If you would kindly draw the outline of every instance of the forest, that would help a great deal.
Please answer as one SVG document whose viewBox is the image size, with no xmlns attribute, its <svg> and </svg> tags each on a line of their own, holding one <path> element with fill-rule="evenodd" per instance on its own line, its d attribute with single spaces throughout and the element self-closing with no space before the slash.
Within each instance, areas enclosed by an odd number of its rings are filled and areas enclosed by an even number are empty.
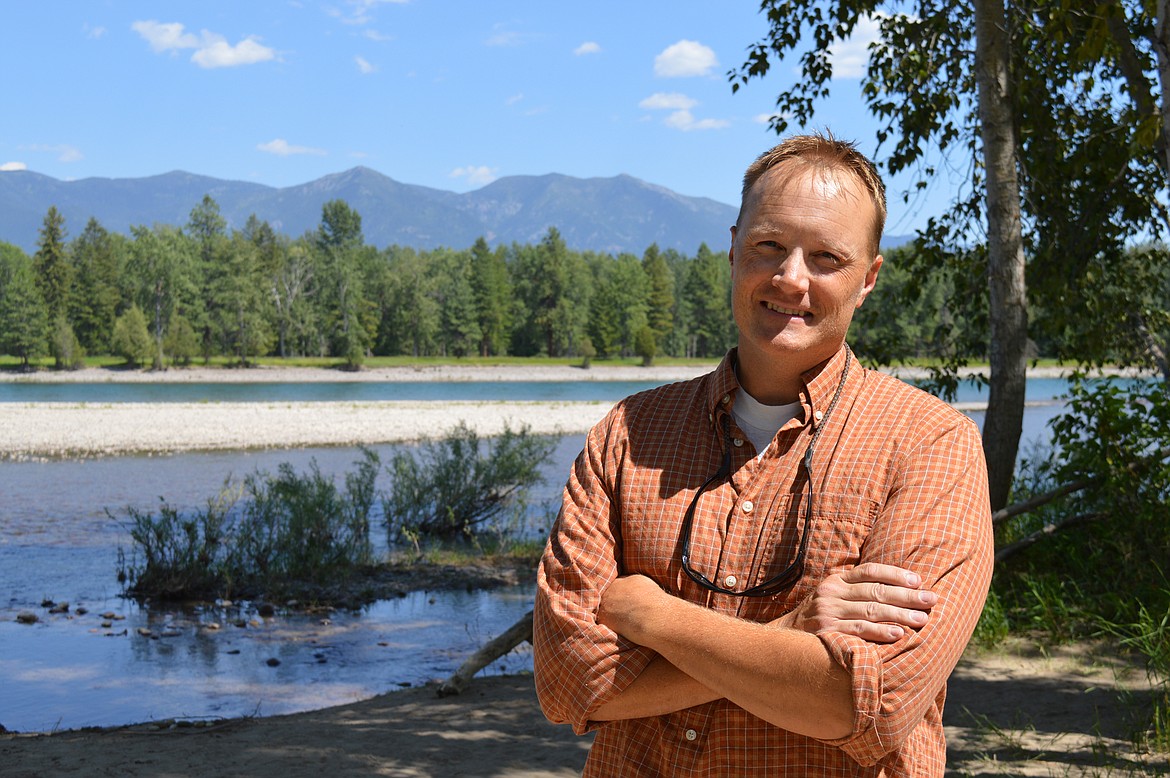
<svg viewBox="0 0 1170 778">
<path fill-rule="evenodd" d="M 647 364 L 658 357 L 719 358 L 736 340 L 730 309 L 730 276 L 725 247 L 698 246 L 694 257 L 650 245 L 641 256 L 573 251 L 552 226 L 538 244 L 490 247 L 482 237 L 471 248 L 424 251 L 394 245 L 380 251 L 363 240 L 362 215 L 340 199 L 324 203 L 318 230 L 290 239 L 253 215 L 241 230 L 229 229 L 214 199 L 206 195 L 183 226 L 134 226 L 129 236 L 109 232 L 92 217 L 74 239 L 56 207 L 46 214 L 32 258 L 12 244 L 0 242 L 0 350 L 25 364 L 50 356 L 58 369 L 82 366 L 85 356 L 117 356 L 132 366 L 157 369 L 220 358 L 244 367 L 259 357 L 324 357 L 355 369 L 369 356 L 462 357 L 542 356 L 583 360 L 640 357 Z M 859 313 L 851 339 L 857 352 L 872 363 L 942 356 L 968 343 L 975 359 L 987 339 L 976 317 L 949 309 L 949 291 L 928 280 L 912 305 L 901 299 L 910 279 L 898 259 L 908 248 L 888 252 L 878 289 Z"/>
</svg>

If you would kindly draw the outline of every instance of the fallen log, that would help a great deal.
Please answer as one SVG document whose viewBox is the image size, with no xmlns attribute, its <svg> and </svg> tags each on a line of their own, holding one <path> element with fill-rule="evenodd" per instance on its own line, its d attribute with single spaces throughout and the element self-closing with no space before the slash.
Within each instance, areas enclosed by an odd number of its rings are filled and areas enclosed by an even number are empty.
<svg viewBox="0 0 1170 778">
<path fill-rule="evenodd" d="M 478 671 L 524 642 L 531 643 L 533 634 L 533 611 L 529 612 L 500 635 L 487 643 L 461 665 L 458 670 L 440 685 L 437 691 L 439 698 L 460 694 L 465 690 L 471 679 Z"/>
</svg>

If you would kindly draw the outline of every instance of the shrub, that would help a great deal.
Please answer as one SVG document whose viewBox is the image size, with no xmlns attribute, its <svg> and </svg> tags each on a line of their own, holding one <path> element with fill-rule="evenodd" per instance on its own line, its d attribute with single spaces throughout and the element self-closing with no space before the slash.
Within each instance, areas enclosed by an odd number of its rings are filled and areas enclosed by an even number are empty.
<svg viewBox="0 0 1170 778">
<path fill-rule="evenodd" d="M 146 365 L 154 357 L 154 345 L 147 328 L 145 316 L 137 306 L 132 306 L 127 312 L 117 318 L 114 325 L 111 344 L 112 349 L 115 354 L 124 358 L 131 367 Z"/>
<path fill-rule="evenodd" d="M 314 460 L 308 473 L 298 475 L 288 463 L 280 465 L 276 476 L 257 471 L 237 487 L 226 486 L 221 495 L 208 501 L 206 508 L 185 516 L 164 501 L 157 516 L 130 509 L 130 532 L 134 545 L 130 561 L 120 550 L 119 577 L 133 596 L 172 599 L 255 596 L 260 593 L 293 593 L 306 587 L 340 583 L 373 560 L 369 532 L 369 514 L 375 499 L 374 483 L 381 463 L 374 452 L 363 449 L 363 459 L 356 463 L 356 471 L 347 474 L 343 491 L 321 473 Z"/>
<path fill-rule="evenodd" d="M 540 466 L 552 451 L 554 440 L 531 435 L 526 426 L 517 433 L 508 428 L 494 441 L 482 441 L 473 430 L 461 423 L 440 441 L 422 444 L 417 456 L 408 451 L 395 455 L 387 469 L 392 478 L 389 492 L 382 498 L 389 536 L 392 542 L 407 539 L 435 538 L 442 540 L 472 537 L 500 520 L 507 511 L 523 512 L 528 488 L 542 481 Z"/>
<path fill-rule="evenodd" d="M 85 351 L 78 340 L 73 329 L 65 318 L 61 316 L 55 321 L 52 343 L 52 351 L 57 369 L 78 370 L 84 366 Z"/>
<path fill-rule="evenodd" d="M 163 343 L 164 350 L 171 356 L 172 364 L 186 367 L 200 352 L 200 339 L 187 318 L 177 314 L 172 320 Z"/>
</svg>

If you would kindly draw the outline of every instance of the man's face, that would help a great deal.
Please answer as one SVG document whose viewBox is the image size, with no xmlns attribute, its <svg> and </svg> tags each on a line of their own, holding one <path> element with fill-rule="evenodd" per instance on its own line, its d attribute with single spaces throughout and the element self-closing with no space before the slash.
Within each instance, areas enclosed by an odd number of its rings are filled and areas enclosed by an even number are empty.
<svg viewBox="0 0 1170 778">
<path fill-rule="evenodd" d="M 731 268 L 733 314 L 738 327 L 740 362 L 749 370 L 756 364 L 765 369 L 777 359 L 801 373 L 831 357 L 841 347 L 853 314 L 874 286 L 883 257 L 874 254 L 870 241 L 876 210 L 862 183 L 848 170 L 823 169 L 799 160 L 789 160 L 766 172 L 749 190 L 739 225 L 732 228 Z"/>
</svg>

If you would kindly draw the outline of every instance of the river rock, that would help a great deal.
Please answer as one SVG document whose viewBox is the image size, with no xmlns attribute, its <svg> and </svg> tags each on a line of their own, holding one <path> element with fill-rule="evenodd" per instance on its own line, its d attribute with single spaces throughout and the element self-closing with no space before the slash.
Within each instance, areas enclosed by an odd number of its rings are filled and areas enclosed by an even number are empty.
<svg viewBox="0 0 1170 778">
<path fill-rule="evenodd" d="M 69 609 L 69 603 L 65 602 L 53 604 L 49 609 L 49 614 L 61 614 L 68 613 Z"/>
<path fill-rule="evenodd" d="M 281 664 L 281 660 L 274 657 L 272 657 L 266 660 L 266 664 L 271 667 L 276 667 Z"/>
<path fill-rule="evenodd" d="M 23 611 L 17 614 L 16 621 L 23 624 L 34 624 L 39 621 L 39 617 L 34 613 L 26 611 Z"/>
</svg>

